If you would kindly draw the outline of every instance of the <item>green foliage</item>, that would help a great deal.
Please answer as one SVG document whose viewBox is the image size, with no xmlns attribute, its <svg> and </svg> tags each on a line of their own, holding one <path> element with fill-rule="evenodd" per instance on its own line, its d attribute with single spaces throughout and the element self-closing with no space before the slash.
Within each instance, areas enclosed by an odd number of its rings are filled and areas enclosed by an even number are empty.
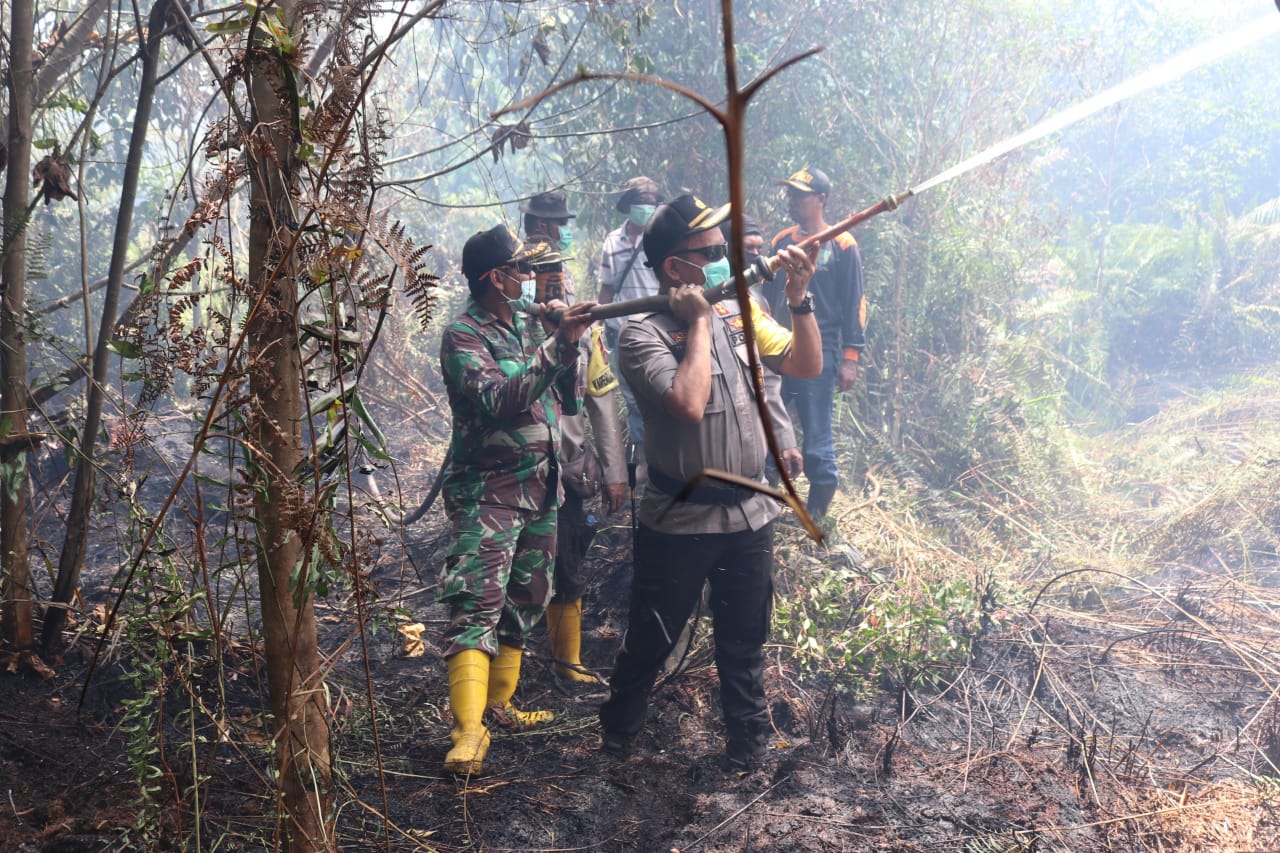
<svg viewBox="0 0 1280 853">
<path fill-rule="evenodd" d="M 17 453 L 0 462 L 0 488 L 3 488 L 8 500 L 15 503 L 19 498 L 20 490 L 27 477 L 27 457 L 25 453 Z M 12 421 L 6 417 L 0 424 L 0 432 L 7 434 L 12 425 Z"/>
<path fill-rule="evenodd" d="M 843 568 L 808 578 L 795 595 L 778 597 L 774 629 L 779 640 L 790 645 L 795 660 L 806 670 L 834 678 L 840 687 L 865 698 L 883 689 L 895 693 L 937 689 L 968 662 L 975 639 L 991 625 L 994 596 L 989 587 L 969 578 L 946 577 L 948 569 L 941 566 L 935 577 L 923 582 L 919 577 L 909 590 L 878 570 L 863 576 Z"/>
</svg>

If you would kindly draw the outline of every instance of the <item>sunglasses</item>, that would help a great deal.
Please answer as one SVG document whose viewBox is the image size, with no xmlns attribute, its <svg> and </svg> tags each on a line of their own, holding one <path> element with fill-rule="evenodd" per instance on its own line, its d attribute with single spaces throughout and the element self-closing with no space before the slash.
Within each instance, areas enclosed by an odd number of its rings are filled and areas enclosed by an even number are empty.
<svg viewBox="0 0 1280 853">
<path fill-rule="evenodd" d="M 709 263 L 713 263 L 718 261 L 727 257 L 727 251 L 726 244 L 719 244 L 698 248 L 692 248 L 676 252 L 677 255 L 694 254 L 698 254 Z"/>
<path fill-rule="evenodd" d="M 512 262 L 496 268 L 506 274 L 511 275 L 512 271 L 527 275 L 534 271 L 532 263 L 522 261 L 520 262 Z"/>
</svg>

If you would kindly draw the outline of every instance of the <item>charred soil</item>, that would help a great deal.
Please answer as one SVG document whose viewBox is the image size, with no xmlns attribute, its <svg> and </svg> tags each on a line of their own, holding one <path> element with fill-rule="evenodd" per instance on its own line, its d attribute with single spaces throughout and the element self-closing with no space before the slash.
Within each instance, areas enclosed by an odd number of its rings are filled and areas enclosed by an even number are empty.
<svg viewBox="0 0 1280 853">
<path fill-rule="evenodd" d="M 837 654 L 801 654 L 783 630 L 768 649 L 767 680 L 775 735 L 764 766 L 744 775 L 726 766 L 708 621 L 700 619 L 681 663 L 657 691 L 639 748 L 625 759 L 602 752 L 595 714 L 604 684 L 570 696 L 552 677 L 541 628 L 532 639 L 516 702 L 558 713 L 549 726 L 521 734 L 496 730 L 483 774 L 462 780 L 441 771 L 450 725 L 445 666 L 434 646 L 446 616 L 432 596 L 446 538 L 438 512 L 399 542 L 387 535 L 369 577 L 378 592 L 377 623 L 358 631 L 354 605 L 333 595 L 320 608 L 330 676 L 338 850 L 641 851 L 1270 851 L 1280 849 L 1280 571 L 1274 558 L 1274 454 L 1223 423 L 1257 423 L 1257 401 L 1249 413 L 1225 412 L 1211 440 L 1236 459 L 1231 474 L 1191 491 L 1177 483 L 1193 469 L 1163 453 L 1162 481 L 1123 460 L 1179 444 L 1176 421 L 1152 422 L 1116 440 L 1121 453 L 1096 490 L 1115 501 L 1098 512 L 1133 533 L 1124 562 L 1069 536 L 1022 560 L 1023 573 L 986 604 L 990 619 L 967 635 L 964 658 L 909 677 L 836 666 Z M 258 650 L 244 638 L 215 643 L 134 632 L 145 653 L 108 636 L 82 704 L 81 693 L 100 638 L 89 617 L 48 678 L 12 673 L 0 676 L 0 850 L 270 850 L 277 839 Z M 806 595 L 815 578 L 842 568 L 850 579 L 844 623 L 858 623 L 869 586 L 911 589 L 910 580 L 888 556 L 893 496 L 870 487 L 836 505 L 840 534 L 830 547 L 808 543 L 799 527 L 779 526 L 779 598 Z M 624 628 L 630 550 L 625 521 L 601 531 L 590 555 L 596 578 L 584 611 L 584 663 L 606 676 Z M 153 665 L 161 648 L 181 654 L 182 666 Z M 423 623 L 416 655 L 401 625 Z M 963 543 L 937 547 L 937 553 L 965 551 Z"/>
</svg>

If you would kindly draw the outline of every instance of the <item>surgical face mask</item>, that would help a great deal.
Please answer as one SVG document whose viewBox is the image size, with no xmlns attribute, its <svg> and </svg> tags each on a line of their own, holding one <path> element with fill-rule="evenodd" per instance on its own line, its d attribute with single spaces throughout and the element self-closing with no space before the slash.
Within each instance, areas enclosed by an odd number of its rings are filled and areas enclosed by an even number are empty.
<svg viewBox="0 0 1280 853">
<path fill-rule="evenodd" d="M 727 257 L 706 265 L 701 268 L 705 277 L 704 288 L 709 289 L 718 286 L 732 277 L 732 268 Z"/>
<path fill-rule="evenodd" d="M 513 311 L 526 312 L 535 303 L 536 295 L 536 280 L 531 278 L 520 279 L 521 293 L 519 297 L 513 298 L 505 295 L 505 288 L 504 295 Z M 499 274 L 514 279 L 514 277 L 500 271 Z"/>
<path fill-rule="evenodd" d="M 713 288 L 726 281 L 732 276 L 732 268 L 726 256 L 716 261 L 700 266 L 682 257 L 675 256 L 678 261 L 701 272 L 704 276 L 703 289 Z"/>
<path fill-rule="evenodd" d="M 656 205 L 652 205 L 632 204 L 629 210 L 629 220 L 634 224 L 641 227 L 645 226 L 656 210 Z"/>
<path fill-rule="evenodd" d="M 559 237 L 557 243 L 557 247 L 561 253 L 568 253 L 572 248 L 574 237 L 572 225 L 567 224 L 559 226 Z"/>
</svg>

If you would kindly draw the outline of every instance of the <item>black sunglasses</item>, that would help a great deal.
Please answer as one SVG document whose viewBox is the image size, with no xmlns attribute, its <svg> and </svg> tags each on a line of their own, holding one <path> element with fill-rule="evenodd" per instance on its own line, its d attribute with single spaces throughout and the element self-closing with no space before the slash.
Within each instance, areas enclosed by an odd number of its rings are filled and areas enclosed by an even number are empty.
<svg viewBox="0 0 1280 853">
<path fill-rule="evenodd" d="M 727 253 L 726 244 L 718 244 L 699 248 L 692 248 L 676 252 L 677 255 L 692 254 L 697 254 L 704 258 L 707 262 L 712 263 L 716 262 L 727 257 Z"/>
</svg>

